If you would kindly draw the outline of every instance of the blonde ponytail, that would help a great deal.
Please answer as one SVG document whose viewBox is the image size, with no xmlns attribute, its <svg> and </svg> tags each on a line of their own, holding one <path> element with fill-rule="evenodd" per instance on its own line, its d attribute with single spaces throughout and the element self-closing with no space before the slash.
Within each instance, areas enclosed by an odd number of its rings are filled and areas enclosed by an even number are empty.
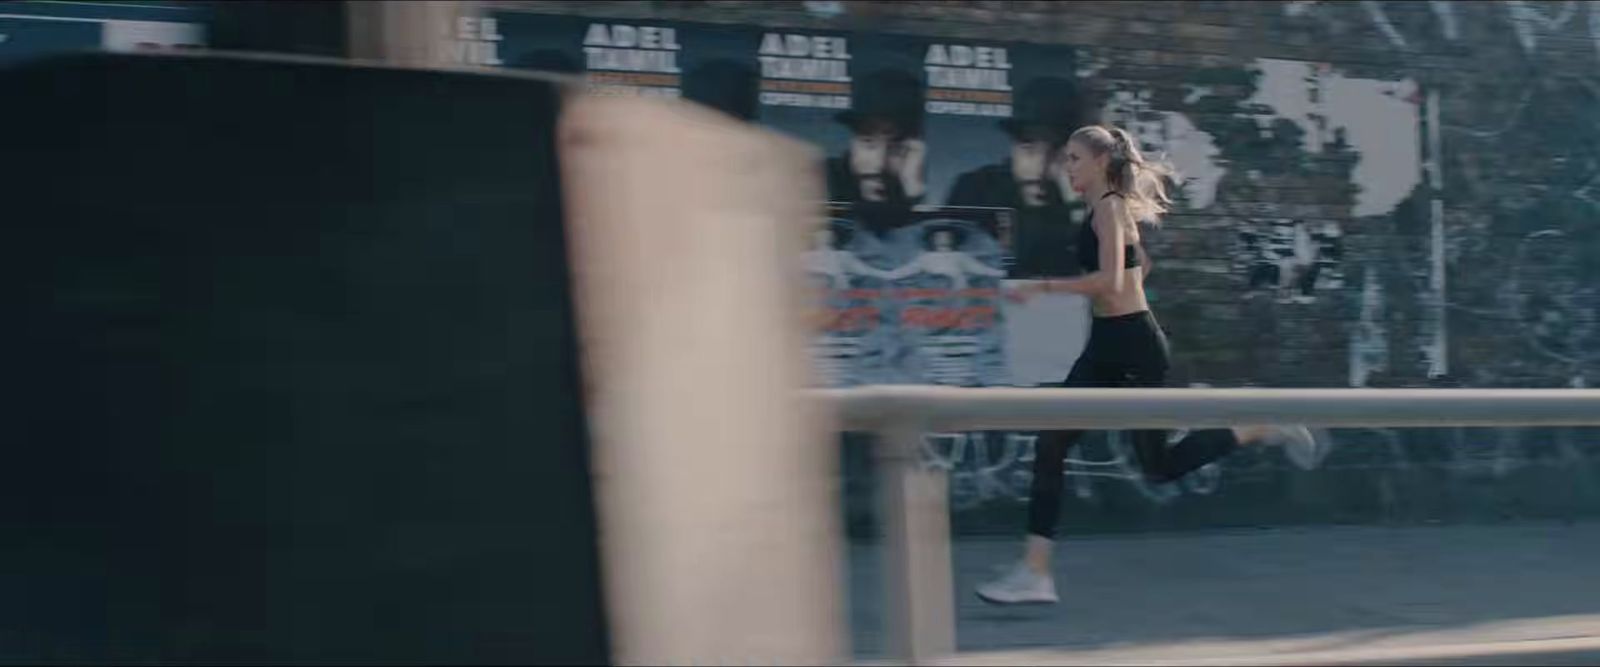
<svg viewBox="0 0 1600 667">
<path fill-rule="evenodd" d="M 1123 196 L 1127 209 L 1136 221 L 1155 224 L 1161 215 L 1169 211 L 1172 201 L 1168 193 L 1168 183 L 1177 179 L 1176 171 L 1166 161 L 1147 159 L 1139 149 L 1137 141 L 1126 130 L 1110 125 L 1082 127 L 1072 135 L 1071 140 L 1078 141 L 1097 155 L 1108 155 L 1106 180 L 1109 189 Z"/>
</svg>

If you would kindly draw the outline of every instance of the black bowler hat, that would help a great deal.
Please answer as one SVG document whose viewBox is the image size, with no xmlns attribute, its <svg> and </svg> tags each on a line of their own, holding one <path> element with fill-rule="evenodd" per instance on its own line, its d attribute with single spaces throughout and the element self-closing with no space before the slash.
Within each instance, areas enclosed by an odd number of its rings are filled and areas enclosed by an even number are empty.
<svg viewBox="0 0 1600 667">
<path fill-rule="evenodd" d="M 1000 121 L 999 126 L 1014 139 L 1019 139 L 1027 128 L 1041 128 L 1055 137 L 1059 141 L 1064 141 L 1078 128 L 1089 124 L 1086 101 L 1076 85 L 1068 79 L 1057 77 L 1039 77 L 1030 80 L 1019 90 L 1014 103 L 1012 117 Z"/>
<path fill-rule="evenodd" d="M 886 122 L 894 127 L 898 136 L 905 137 L 922 136 L 924 109 L 924 89 L 920 80 L 907 71 L 895 69 L 883 69 L 852 79 L 852 107 L 836 115 L 836 120 L 856 130 L 865 122 L 875 120 Z"/>
<path fill-rule="evenodd" d="M 758 115 L 759 77 L 754 67 L 739 61 L 730 59 L 715 59 L 691 69 L 684 75 L 682 87 L 683 98 L 702 104 L 744 121 L 755 121 Z"/>
</svg>

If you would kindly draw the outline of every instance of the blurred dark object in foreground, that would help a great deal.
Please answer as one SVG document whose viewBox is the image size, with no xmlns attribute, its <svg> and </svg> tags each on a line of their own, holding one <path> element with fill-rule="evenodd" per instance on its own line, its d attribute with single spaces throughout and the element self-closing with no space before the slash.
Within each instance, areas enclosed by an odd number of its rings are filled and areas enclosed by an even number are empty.
<svg viewBox="0 0 1600 667">
<path fill-rule="evenodd" d="M 553 49 L 541 49 L 519 57 L 507 63 L 507 67 L 567 75 L 582 74 L 583 70 L 576 59 L 559 50 Z"/>
<path fill-rule="evenodd" d="M 11 412 L 10 456 L 1 475 L 0 660 L 29 663 L 108 662 L 479 664 L 604 663 L 607 653 L 554 138 L 559 91 L 549 83 L 499 77 L 198 57 L 100 55 L 50 59 L 0 71 L 0 89 L 13 130 L 0 138 L 0 182 L 6 183 L 4 382 Z"/>
<path fill-rule="evenodd" d="M 348 27 L 346 2 L 289 2 L 282 0 L 227 0 L 204 3 L 210 11 L 212 19 L 208 29 L 209 48 L 222 51 L 239 51 L 341 57 L 346 56 Z"/>
</svg>

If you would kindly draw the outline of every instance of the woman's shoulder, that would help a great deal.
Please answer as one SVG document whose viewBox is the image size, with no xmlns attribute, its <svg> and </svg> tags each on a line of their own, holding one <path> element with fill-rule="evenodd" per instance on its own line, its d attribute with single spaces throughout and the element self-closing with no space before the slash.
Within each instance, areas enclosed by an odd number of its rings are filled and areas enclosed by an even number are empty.
<svg viewBox="0 0 1600 667">
<path fill-rule="evenodd" d="M 1120 218 L 1120 214 L 1126 210 L 1126 203 L 1120 193 L 1108 193 L 1094 203 L 1093 209 L 1096 214 L 1102 213 L 1105 215 L 1094 215 L 1096 225 L 1112 222 Z"/>
</svg>

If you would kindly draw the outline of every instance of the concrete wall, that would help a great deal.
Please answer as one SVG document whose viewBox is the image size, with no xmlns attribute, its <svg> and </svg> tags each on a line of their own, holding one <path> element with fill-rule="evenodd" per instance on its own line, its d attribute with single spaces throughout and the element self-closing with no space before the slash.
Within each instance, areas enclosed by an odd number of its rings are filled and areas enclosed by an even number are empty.
<svg viewBox="0 0 1600 667">
<path fill-rule="evenodd" d="M 541 12 L 915 33 L 1067 44 L 1079 48 L 1077 77 L 1098 96 L 1106 119 L 1129 127 L 1152 147 L 1166 151 L 1187 177 L 1184 207 L 1150 243 L 1159 267 L 1149 282 L 1155 307 L 1173 340 L 1176 382 L 1208 385 L 1566 387 L 1600 381 L 1600 113 L 1600 3 L 1586 2 L 729 2 L 499 2 L 490 5 Z M 1067 514 L 1082 529 L 1326 521 L 1437 520 L 1592 514 L 1600 507 L 1600 446 L 1591 430 L 1335 431 L 1332 450 L 1320 470 L 1291 471 L 1277 452 L 1247 452 L 1178 485 L 1154 489 L 1136 481 L 1116 442 L 1088 443 L 1069 466 L 1071 501 L 1100 509 Z M 930 438 L 929 461 L 952 467 L 958 530 L 1009 530 L 1020 523 L 1018 498 L 1026 491 L 1030 442 L 993 434 Z M 848 485 L 863 500 L 867 483 L 853 473 Z"/>
</svg>

